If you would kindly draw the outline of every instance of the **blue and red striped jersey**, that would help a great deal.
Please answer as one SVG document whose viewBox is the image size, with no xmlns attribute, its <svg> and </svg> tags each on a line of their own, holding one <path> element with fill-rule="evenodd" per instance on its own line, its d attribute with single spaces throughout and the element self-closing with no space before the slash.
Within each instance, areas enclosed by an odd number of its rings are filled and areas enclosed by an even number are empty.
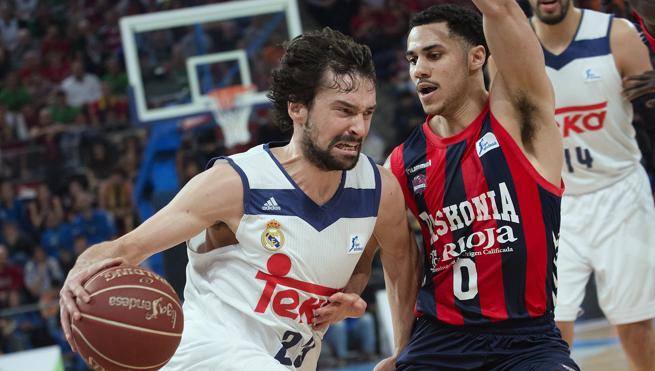
<svg viewBox="0 0 655 371">
<path fill-rule="evenodd" d="M 556 261 L 560 222 L 560 204 L 563 188 L 552 185 L 537 172 L 511 137 L 491 113 L 487 104 L 476 120 L 463 131 L 449 138 L 442 138 L 432 132 L 428 125 L 430 117 L 393 151 L 390 158 L 392 171 L 402 186 L 406 204 L 420 223 L 424 244 L 423 284 L 419 291 L 416 306 L 416 314 L 432 316 L 438 320 L 453 325 L 475 325 L 507 320 L 539 317 L 553 311 L 556 291 Z"/>
<path fill-rule="evenodd" d="M 636 21 L 635 25 L 638 31 L 642 41 L 648 48 L 651 55 L 655 55 L 655 36 L 651 35 L 645 25 L 643 20 L 637 13 L 633 12 L 632 14 Z"/>
</svg>

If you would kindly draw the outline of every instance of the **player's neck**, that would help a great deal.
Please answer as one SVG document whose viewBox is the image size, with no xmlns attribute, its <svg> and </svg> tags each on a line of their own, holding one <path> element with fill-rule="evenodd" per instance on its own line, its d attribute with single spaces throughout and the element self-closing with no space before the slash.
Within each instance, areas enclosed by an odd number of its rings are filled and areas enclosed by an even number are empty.
<svg viewBox="0 0 655 371">
<path fill-rule="evenodd" d="M 465 95 L 471 98 L 465 99 L 460 105 L 452 105 L 456 107 L 451 111 L 442 112 L 440 115 L 435 115 L 430 119 L 429 126 L 432 132 L 443 138 L 451 137 L 461 132 L 471 125 L 483 110 L 488 98 L 487 91 L 483 88 Z"/>
<path fill-rule="evenodd" d="M 547 50 L 556 55 L 557 55 L 564 51 L 573 40 L 577 31 L 581 21 L 582 13 L 578 8 L 572 7 L 568 12 L 565 18 L 559 23 L 552 25 L 544 23 L 536 17 L 532 17 L 531 21 L 537 35 L 541 43 Z"/>
<path fill-rule="evenodd" d="M 272 153 L 284 168 L 287 173 L 301 190 L 317 204 L 322 205 L 330 200 L 338 189 L 341 182 L 342 171 L 338 170 L 334 171 L 326 171 L 319 168 L 308 160 L 303 154 L 301 141 L 296 141 L 292 138 L 289 144 L 285 146 L 271 149 Z"/>
</svg>

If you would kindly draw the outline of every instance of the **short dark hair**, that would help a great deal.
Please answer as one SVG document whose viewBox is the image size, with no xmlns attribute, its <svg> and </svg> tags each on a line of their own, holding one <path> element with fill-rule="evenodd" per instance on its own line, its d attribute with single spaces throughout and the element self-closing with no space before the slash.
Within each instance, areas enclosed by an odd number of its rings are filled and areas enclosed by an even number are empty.
<svg viewBox="0 0 655 371">
<path fill-rule="evenodd" d="M 482 17 L 480 13 L 470 7 L 451 4 L 433 5 L 432 6 L 418 13 L 411 18 L 409 25 L 410 30 L 415 27 L 428 24 L 446 22 L 450 33 L 458 36 L 468 43 L 471 47 L 481 45 L 485 48 L 486 55 L 489 56 L 488 48 L 483 30 Z"/>
<path fill-rule="evenodd" d="M 375 83 L 375 71 L 371 53 L 368 46 L 357 43 L 351 38 L 339 32 L 326 27 L 319 31 L 311 31 L 296 37 L 285 45 L 285 53 L 278 68 L 273 71 L 271 86 L 267 96 L 273 105 L 275 122 L 283 132 L 293 128 L 293 122 L 288 114 L 288 102 L 294 102 L 310 106 L 323 82 L 324 73 L 330 70 L 338 77 L 330 87 L 338 87 L 347 92 L 358 88 L 355 84 L 345 87 L 341 84 L 343 76 L 349 76 L 354 83 L 356 77 L 362 77 Z"/>
</svg>

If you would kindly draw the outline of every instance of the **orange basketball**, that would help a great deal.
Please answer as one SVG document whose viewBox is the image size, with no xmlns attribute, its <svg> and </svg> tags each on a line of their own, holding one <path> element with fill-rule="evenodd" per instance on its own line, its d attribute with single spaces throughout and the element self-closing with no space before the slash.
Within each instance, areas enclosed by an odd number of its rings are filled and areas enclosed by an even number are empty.
<svg viewBox="0 0 655 371">
<path fill-rule="evenodd" d="M 180 342 L 183 329 L 183 313 L 179 298 L 167 281 L 160 276 L 144 268 L 133 266 L 123 266 L 106 269 L 89 279 L 84 286 L 91 297 L 90 303 L 77 302 L 82 318 L 72 323 L 72 331 L 75 344 L 80 354 L 90 367 L 96 370 L 155 370 L 161 368 L 171 358 Z"/>
</svg>

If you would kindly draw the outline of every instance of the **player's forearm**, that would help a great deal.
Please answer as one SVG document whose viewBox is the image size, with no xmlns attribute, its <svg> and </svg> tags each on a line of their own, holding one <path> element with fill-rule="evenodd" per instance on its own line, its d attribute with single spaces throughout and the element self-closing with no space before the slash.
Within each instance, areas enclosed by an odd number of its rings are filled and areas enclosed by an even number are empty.
<svg viewBox="0 0 655 371">
<path fill-rule="evenodd" d="M 413 310 L 417 294 L 418 286 L 413 273 L 416 267 L 403 264 L 405 273 L 397 272 L 390 272 L 385 268 L 385 279 L 389 304 L 391 309 L 395 348 L 393 352 L 393 356 L 398 357 L 409 341 L 415 318 Z"/>
<path fill-rule="evenodd" d="M 548 79 L 545 72 L 545 61 L 541 46 L 524 13 L 515 1 L 489 1 L 475 0 L 474 3 L 479 7 L 483 14 L 483 22 L 485 37 L 490 52 L 494 57 L 496 67 L 508 85 L 512 89 L 518 88 L 523 89 L 539 97 L 549 97 L 551 93 Z"/>
<path fill-rule="evenodd" d="M 345 293 L 354 293 L 358 295 L 361 295 L 367 285 L 370 278 L 370 272 L 371 274 L 370 268 L 368 271 L 364 271 L 354 272 L 349 281 L 342 291 Z"/>
<path fill-rule="evenodd" d="M 409 341 L 415 318 L 413 310 L 415 305 L 418 288 L 418 281 L 417 276 L 415 246 L 410 243 L 410 250 L 404 250 L 404 254 L 385 255 L 383 250 L 382 261 L 384 268 L 385 283 L 393 322 L 394 340 L 395 347 L 394 354 L 397 357 Z"/>
</svg>

